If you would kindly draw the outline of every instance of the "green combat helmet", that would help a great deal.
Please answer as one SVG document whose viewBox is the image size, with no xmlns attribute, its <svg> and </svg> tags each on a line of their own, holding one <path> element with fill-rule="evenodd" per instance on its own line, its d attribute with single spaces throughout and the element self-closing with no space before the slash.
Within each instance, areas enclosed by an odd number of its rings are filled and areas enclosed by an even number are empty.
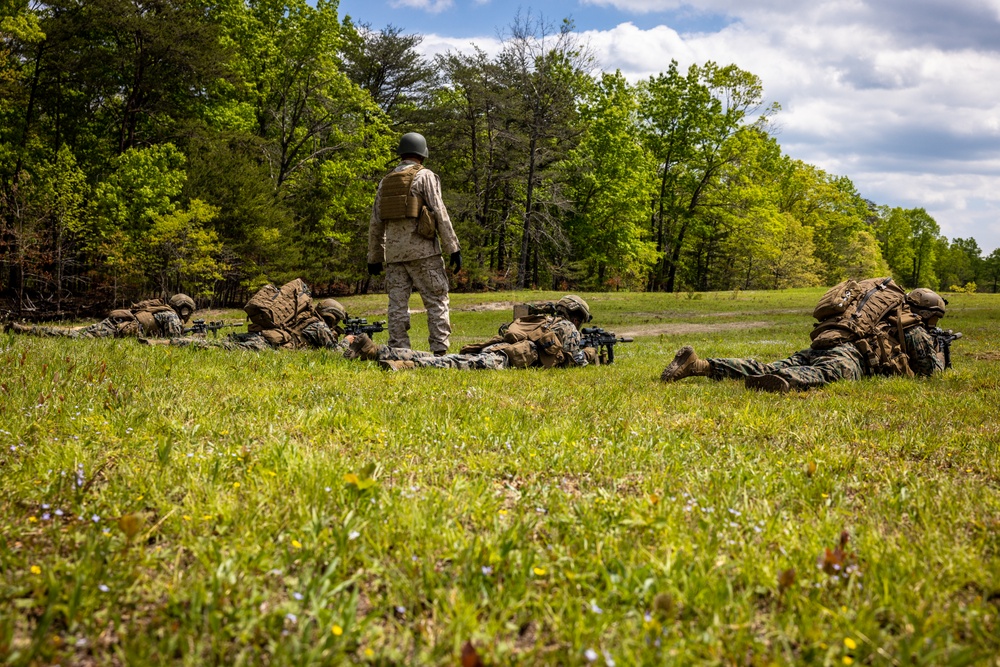
<svg viewBox="0 0 1000 667">
<path fill-rule="evenodd" d="M 338 324 L 346 318 L 346 310 L 339 302 L 331 298 L 322 300 L 317 306 L 316 309 L 317 314 L 322 318 L 331 329 L 335 328 Z"/>
<path fill-rule="evenodd" d="M 561 315 L 568 318 L 574 312 L 581 313 L 583 323 L 592 321 L 592 317 L 588 304 L 581 297 L 574 295 L 568 295 L 561 298 L 556 305 L 556 311 Z"/>
<path fill-rule="evenodd" d="M 946 312 L 946 306 L 948 302 L 935 292 L 926 288 L 920 288 L 910 291 L 906 296 L 906 300 L 913 311 L 927 321 L 929 326 L 935 326 L 938 320 L 944 316 Z"/>
<path fill-rule="evenodd" d="M 400 140 L 397 149 L 397 155 L 403 156 L 408 154 L 417 155 L 425 159 L 429 156 L 426 139 L 420 133 L 411 132 L 403 135 Z"/>
<path fill-rule="evenodd" d="M 186 294 L 179 293 L 174 295 L 168 300 L 168 304 L 180 317 L 186 323 L 191 314 L 195 311 L 196 307 L 194 300 Z"/>
</svg>

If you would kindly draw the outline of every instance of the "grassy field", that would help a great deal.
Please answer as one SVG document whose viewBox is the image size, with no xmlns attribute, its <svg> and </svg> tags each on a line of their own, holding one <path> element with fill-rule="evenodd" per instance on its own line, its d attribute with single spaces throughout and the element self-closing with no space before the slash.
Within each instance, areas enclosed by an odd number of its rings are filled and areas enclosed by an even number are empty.
<svg viewBox="0 0 1000 667">
<path fill-rule="evenodd" d="M 784 396 L 747 392 L 741 383 L 694 378 L 666 386 L 657 377 L 679 346 L 691 342 L 703 356 L 752 356 L 770 361 L 807 346 L 811 311 L 821 289 L 767 293 L 587 295 L 598 326 L 636 334 L 636 343 L 619 346 L 614 366 L 552 371 L 465 372 L 433 369 L 394 374 L 326 351 L 257 354 L 142 346 L 133 341 L 69 341 L 0 335 L 0 658 L 10 664 L 380 664 L 459 664 L 467 641 L 485 664 L 1000 665 L 1000 498 L 997 448 L 1000 441 L 1000 296 L 954 294 L 944 326 L 965 332 L 953 350 L 955 369 L 929 380 L 873 379 Z M 509 316 L 509 302 L 559 296 L 546 293 L 453 295 L 454 346 L 487 337 Z M 385 296 L 343 299 L 351 314 L 384 319 Z M 426 350 L 426 319 L 416 314 L 414 346 Z"/>
</svg>

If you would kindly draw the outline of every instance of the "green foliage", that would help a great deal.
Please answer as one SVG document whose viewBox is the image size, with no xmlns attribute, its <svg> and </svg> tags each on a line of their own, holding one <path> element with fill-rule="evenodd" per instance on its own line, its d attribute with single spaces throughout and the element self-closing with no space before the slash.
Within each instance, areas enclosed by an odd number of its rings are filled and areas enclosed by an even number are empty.
<svg viewBox="0 0 1000 667">
<path fill-rule="evenodd" d="M 184 285 L 190 296 L 210 297 L 215 282 L 222 279 L 222 272 L 226 267 L 218 261 L 222 246 L 215 231 L 205 227 L 218 214 L 216 209 L 196 199 L 190 202 L 187 209 L 156 216 L 148 236 L 150 255 L 146 268 L 155 268 L 158 274 L 161 293 L 167 293 L 173 286 Z"/>
<path fill-rule="evenodd" d="M 1000 398 L 996 294 L 953 294 L 944 324 L 966 334 L 953 348 L 955 369 L 927 380 L 874 378 L 783 396 L 750 392 L 737 382 L 694 378 L 666 386 L 656 379 L 679 345 L 691 343 L 705 356 L 777 358 L 808 345 L 809 315 L 823 289 L 730 294 L 584 294 L 601 326 L 637 339 L 619 348 L 614 366 L 550 371 L 382 373 L 376 366 L 324 351 L 258 354 L 141 346 L 130 340 L 65 341 L 0 334 L 0 468 L 0 653 L 12 664 L 75 664 L 119 656 L 130 664 L 458 664 L 460 647 L 470 639 L 486 664 L 584 664 L 590 654 L 625 664 L 909 664 L 992 664 L 1000 650 L 995 594 L 1000 588 L 995 406 Z M 555 293 L 453 295 L 456 344 L 489 337 L 506 315 L 488 307 L 551 298 Z M 384 312 L 385 297 L 345 297 L 347 310 L 368 317 Z M 426 336 L 426 318 L 414 314 L 414 341 Z"/>
</svg>

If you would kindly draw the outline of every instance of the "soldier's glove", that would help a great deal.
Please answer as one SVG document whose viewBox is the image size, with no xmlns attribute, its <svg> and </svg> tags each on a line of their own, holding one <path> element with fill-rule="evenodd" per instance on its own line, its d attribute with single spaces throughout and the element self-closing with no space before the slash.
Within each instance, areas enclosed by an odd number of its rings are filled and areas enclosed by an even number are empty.
<svg viewBox="0 0 1000 667">
<path fill-rule="evenodd" d="M 460 251 L 455 251 L 450 256 L 450 261 L 452 268 L 453 272 L 457 273 L 461 268 L 462 264 L 462 260 Z"/>
<path fill-rule="evenodd" d="M 380 274 L 382 271 L 383 267 L 382 263 L 367 263 L 367 270 L 369 275 L 374 276 Z"/>
</svg>

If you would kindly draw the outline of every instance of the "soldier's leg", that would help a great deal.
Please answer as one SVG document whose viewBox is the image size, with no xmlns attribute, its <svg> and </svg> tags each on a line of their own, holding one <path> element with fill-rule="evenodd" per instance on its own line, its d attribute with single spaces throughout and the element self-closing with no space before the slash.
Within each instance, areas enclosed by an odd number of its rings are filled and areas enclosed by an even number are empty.
<svg viewBox="0 0 1000 667">
<path fill-rule="evenodd" d="M 386 267 L 386 282 L 389 300 L 388 311 L 388 325 L 389 337 L 388 346 L 396 348 L 410 348 L 410 342 L 408 332 L 410 325 L 410 319 L 408 305 L 413 283 L 406 263 L 388 263 Z"/>
<path fill-rule="evenodd" d="M 17 323 L 12 323 L 8 328 L 8 332 L 30 335 L 48 337 L 71 337 L 77 329 L 60 327 L 53 327 L 33 325 L 24 325 Z"/>
<path fill-rule="evenodd" d="M 119 330 L 115 322 L 108 317 L 100 322 L 83 328 L 71 331 L 68 335 L 73 338 L 94 338 L 117 337 Z"/>
<path fill-rule="evenodd" d="M 408 348 L 401 348 L 384 345 L 378 346 L 377 361 L 415 361 L 427 358 L 433 359 L 434 355 L 430 352 L 413 350 Z"/>
<path fill-rule="evenodd" d="M 813 350 L 805 350 L 796 353 L 785 359 L 772 362 L 766 364 L 753 359 L 721 358 L 711 358 L 707 360 L 711 368 L 710 376 L 714 379 L 740 379 L 750 376 L 773 374 L 782 369 L 810 364 L 811 357 L 807 354 Z"/>
<path fill-rule="evenodd" d="M 777 369 L 771 372 L 785 379 L 791 388 L 806 389 L 812 387 L 819 387 L 842 379 L 858 380 L 864 377 L 865 362 L 862 356 L 853 345 L 844 345 L 828 350 L 806 350 L 800 353 L 805 363 L 800 365 Z"/>
<path fill-rule="evenodd" d="M 454 368 L 465 370 L 500 370 L 506 368 L 506 358 L 503 354 L 491 353 L 482 353 L 480 354 L 449 354 L 441 356 L 430 354 L 413 360 L 416 367 Z"/>
<path fill-rule="evenodd" d="M 440 354 L 447 353 L 451 331 L 448 290 L 449 283 L 442 256 L 433 256 L 415 262 L 413 276 L 414 284 L 420 294 L 427 313 L 430 351 Z"/>
</svg>

